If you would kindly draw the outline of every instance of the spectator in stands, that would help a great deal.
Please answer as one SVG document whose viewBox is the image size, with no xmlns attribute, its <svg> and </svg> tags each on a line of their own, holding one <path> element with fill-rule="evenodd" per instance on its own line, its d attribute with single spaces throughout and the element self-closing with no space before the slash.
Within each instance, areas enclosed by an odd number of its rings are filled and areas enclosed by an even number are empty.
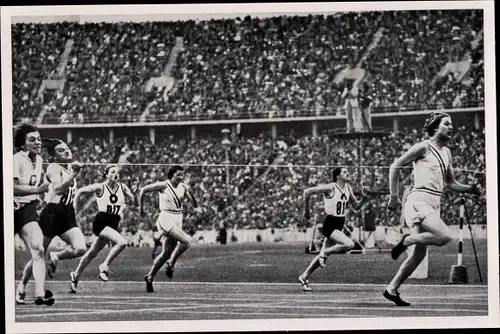
<svg viewBox="0 0 500 334">
<path fill-rule="evenodd" d="M 47 123 L 98 122 L 135 122 L 143 115 L 146 119 L 170 120 L 273 117 L 293 117 L 299 115 L 320 115 L 336 112 L 343 103 L 340 97 L 341 92 L 332 86 L 333 79 L 347 64 L 348 60 L 356 60 L 369 74 L 367 81 L 374 96 L 374 112 L 457 106 L 475 106 L 484 104 L 484 78 L 481 11 L 423 11 L 367 12 L 268 18 L 223 19 L 204 21 L 125 23 L 97 23 L 15 24 L 13 28 L 13 70 L 15 119 L 40 117 Z M 437 86 L 433 84 L 449 61 L 462 63 L 470 60 L 473 65 L 462 75 L 446 78 Z M 39 93 L 42 79 L 66 79 L 62 94 L 55 94 L 47 89 Z M 148 92 L 144 90 L 150 79 L 159 76 L 170 78 L 167 87 L 157 87 Z M 55 106 L 47 114 L 40 113 L 44 104 Z M 176 37 L 182 38 L 183 46 L 176 46 Z M 373 49 L 366 48 L 374 41 Z"/>
</svg>

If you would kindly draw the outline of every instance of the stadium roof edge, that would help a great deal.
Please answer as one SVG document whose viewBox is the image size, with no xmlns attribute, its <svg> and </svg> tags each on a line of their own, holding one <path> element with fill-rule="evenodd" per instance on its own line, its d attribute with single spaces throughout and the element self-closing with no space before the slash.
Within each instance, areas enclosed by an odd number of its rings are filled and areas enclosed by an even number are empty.
<svg viewBox="0 0 500 334">
<path fill-rule="evenodd" d="M 230 19 L 243 18 L 247 16 L 263 18 L 286 16 L 330 15 L 340 15 L 343 13 L 333 12 L 316 13 L 300 12 L 280 13 L 276 12 L 262 13 L 234 13 L 202 13 L 180 14 L 152 14 L 130 15 L 118 14 L 96 15 L 59 15 L 37 16 L 11 16 L 11 24 L 26 23 L 54 23 L 67 21 L 68 22 L 76 22 L 81 24 L 88 23 L 97 23 L 104 22 L 108 23 L 131 22 L 139 23 L 144 22 L 169 22 L 194 20 L 207 21 L 213 19 Z"/>
</svg>

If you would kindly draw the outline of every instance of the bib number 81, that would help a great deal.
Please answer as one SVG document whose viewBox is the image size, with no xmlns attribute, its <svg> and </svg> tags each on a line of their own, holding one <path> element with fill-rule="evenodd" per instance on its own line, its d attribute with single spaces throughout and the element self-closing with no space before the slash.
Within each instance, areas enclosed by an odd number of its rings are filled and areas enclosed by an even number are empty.
<svg viewBox="0 0 500 334">
<path fill-rule="evenodd" d="M 337 215 L 344 215 L 347 206 L 347 202 L 344 202 L 340 201 L 338 202 L 337 203 Z"/>
</svg>

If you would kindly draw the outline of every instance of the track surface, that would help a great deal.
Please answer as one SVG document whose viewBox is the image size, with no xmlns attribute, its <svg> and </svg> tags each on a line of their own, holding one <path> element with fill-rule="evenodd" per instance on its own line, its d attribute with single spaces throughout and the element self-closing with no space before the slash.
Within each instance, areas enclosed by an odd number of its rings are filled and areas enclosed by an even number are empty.
<svg viewBox="0 0 500 334">
<path fill-rule="evenodd" d="M 487 316 L 487 288 L 480 286 L 435 286 L 413 285 L 404 288 L 404 295 L 413 305 L 405 308 L 397 307 L 383 299 L 381 293 L 385 287 L 381 285 L 368 285 L 324 284 L 315 285 L 313 293 L 304 293 L 294 284 L 222 283 L 199 284 L 195 283 L 156 283 L 156 293 L 147 295 L 144 291 L 144 285 L 136 282 L 103 282 L 89 281 L 81 283 L 82 288 L 77 295 L 59 293 L 55 306 L 41 308 L 30 303 L 24 306 L 16 308 L 16 322 L 43 321 L 55 322 L 66 321 L 194 320 L 209 319 L 267 319 L 290 318 L 386 317 L 455 316 Z M 64 291 L 67 286 L 66 282 L 58 282 L 53 285 L 57 291 Z"/>
<path fill-rule="evenodd" d="M 109 282 L 101 282 L 98 277 L 98 266 L 107 254 L 107 248 L 92 262 L 82 276 L 77 294 L 69 293 L 68 272 L 78 264 L 75 260 L 60 263 L 55 279 L 47 281 L 47 287 L 53 291 L 56 297 L 56 304 L 51 307 L 38 307 L 33 304 L 33 283 L 28 286 L 27 305 L 16 306 L 16 322 L 117 321 L 255 319 L 379 317 L 454 316 L 488 316 L 488 300 L 486 262 L 486 241 L 480 241 L 476 244 L 484 282 L 479 282 L 471 244 L 465 243 L 464 262 L 468 269 L 469 285 L 449 285 L 448 281 L 451 265 L 456 263 L 455 245 L 430 250 L 429 278 L 422 280 L 411 279 L 400 290 L 402 297 L 413 304 L 406 308 L 398 307 L 382 298 L 382 292 L 403 259 L 393 261 L 388 253 L 352 254 L 336 255 L 329 258 L 325 269 L 319 269 L 310 279 L 313 292 L 303 292 L 296 279 L 309 263 L 313 256 L 304 254 L 304 245 L 276 244 L 228 245 L 195 245 L 178 262 L 172 282 L 165 277 L 163 270 L 159 272 L 155 284 L 155 293 L 146 293 L 143 277 L 151 265 L 150 248 L 129 248 L 112 265 Z M 26 253 L 19 252 L 16 263 L 16 279 L 20 278 L 22 267 L 28 257 Z"/>
</svg>

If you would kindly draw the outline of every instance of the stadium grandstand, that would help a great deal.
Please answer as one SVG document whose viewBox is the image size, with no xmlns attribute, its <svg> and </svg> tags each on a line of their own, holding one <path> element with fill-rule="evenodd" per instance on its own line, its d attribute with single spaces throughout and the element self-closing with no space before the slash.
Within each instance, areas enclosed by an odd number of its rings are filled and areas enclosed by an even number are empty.
<svg viewBox="0 0 500 334">
<path fill-rule="evenodd" d="M 373 96 L 373 112 L 422 110 L 479 107 L 484 105 L 482 11 L 455 11 L 360 12 L 331 15 L 287 16 L 267 18 L 249 17 L 203 21 L 94 23 L 62 22 L 48 24 L 38 23 L 19 23 L 12 26 L 14 101 L 15 122 L 34 119 L 41 124 L 55 124 L 269 118 L 342 114 L 341 90 L 334 84 L 336 75 L 351 63 L 366 70 L 366 81 Z"/>
<path fill-rule="evenodd" d="M 36 123 L 44 136 L 57 137 L 68 141 L 76 159 L 86 164 L 79 176 L 79 184 L 86 185 L 98 180 L 106 164 L 117 163 L 122 166 L 121 175 L 130 186 L 136 180 L 142 185 L 165 178 L 169 164 L 179 163 L 186 166 L 195 195 L 200 199 L 200 207 L 186 213 L 186 231 L 212 230 L 224 226 L 241 229 L 304 228 L 302 219 L 302 191 L 310 185 L 328 181 L 332 166 L 350 166 L 358 178 L 380 195 L 370 201 L 365 210 L 377 213 L 385 212 L 388 184 L 388 167 L 399 154 L 422 137 L 422 126 L 427 114 L 435 110 L 445 110 L 454 116 L 455 127 L 452 150 L 459 180 L 482 176 L 485 170 L 483 23 L 482 10 L 353 12 L 322 15 L 260 17 L 162 22 L 79 22 L 77 15 L 73 20 L 51 23 L 16 23 L 12 25 L 13 124 Z M 332 133 L 345 130 L 345 114 L 342 93 L 348 79 L 361 80 L 372 101 L 373 127 L 391 133 L 388 137 L 367 139 L 360 158 L 357 142 L 335 138 Z M 132 234 L 153 229 L 156 215 L 155 199 L 145 206 L 146 218 L 141 218 L 134 207 L 125 212 L 122 233 Z M 90 225 L 96 209 L 91 198 L 83 196 L 78 215 L 84 231 L 91 234 Z M 450 207 L 456 195 L 446 193 L 442 211 L 443 220 L 452 223 L 458 222 L 458 209 Z M 474 224 L 486 224 L 486 208 L 476 204 L 471 215 Z M 399 217 L 375 214 L 376 225 L 387 226 L 399 225 Z M 363 225 L 362 214 L 349 215 L 353 226 Z M 224 143 L 222 129 L 231 130 Z"/>
</svg>

